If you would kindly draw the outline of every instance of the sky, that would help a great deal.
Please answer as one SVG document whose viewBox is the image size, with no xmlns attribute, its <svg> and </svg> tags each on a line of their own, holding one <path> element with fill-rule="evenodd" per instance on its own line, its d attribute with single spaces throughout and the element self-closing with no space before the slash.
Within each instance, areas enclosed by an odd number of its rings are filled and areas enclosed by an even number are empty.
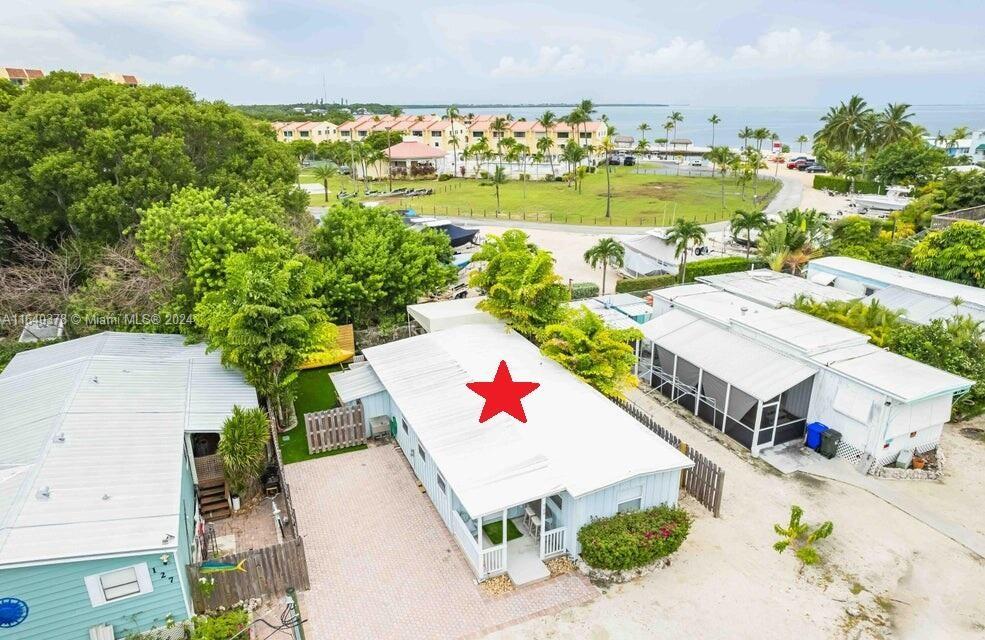
<svg viewBox="0 0 985 640">
<path fill-rule="evenodd" d="M 146 82 L 187 85 L 201 97 L 236 103 L 289 103 L 319 99 L 393 103 L 518 103 L 571 102 L 590 97 L 597 103 L 638 102 L 701 105 L 770 106 L 826 106 L 860 92 L 872 103 L 903 101 L 915 104 L 985 104 L 985 3 L 981 0 L 821 0 L 688 0 L 683 2 L 570 0 L 548 3 L 457 0 L 453 2 L 374 0 L 27 0 L 7 3 L 0 15 L 0 66 L 133 73 Z"/>
</svg>

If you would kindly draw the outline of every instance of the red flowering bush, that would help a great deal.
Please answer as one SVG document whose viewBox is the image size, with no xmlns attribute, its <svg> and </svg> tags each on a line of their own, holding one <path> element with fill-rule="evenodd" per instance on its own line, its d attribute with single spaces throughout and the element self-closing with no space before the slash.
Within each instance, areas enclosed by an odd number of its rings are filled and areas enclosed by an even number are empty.
<svg viewBox="0 0 985 640">
<path fill-rule="evenodd" d="M 646 565 L 677 550 L 689 533 L 691 518 L 684 510 L 676 507 L 660 506 L 655 508 L 594 520 L 578 532 L 578 540 L 581 545 L 581 558 L 592 567 L 609 570 L 624 570 Z"/>
</svg>

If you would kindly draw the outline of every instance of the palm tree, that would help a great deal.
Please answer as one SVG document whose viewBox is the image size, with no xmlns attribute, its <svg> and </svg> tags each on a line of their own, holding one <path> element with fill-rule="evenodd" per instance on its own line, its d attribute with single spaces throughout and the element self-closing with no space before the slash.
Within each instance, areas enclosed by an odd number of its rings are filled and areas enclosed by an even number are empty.
<svg viewBox="0 0 985 640">
<path fill-rule="evenodd" d="M 391 192 L 393 190 L 392 183 L 392 162 L 390 157 L 391 137 L 391 132 L 394 126 L 396 126 L 396 122 L 392 122 L 386 129 L 387 135 L 387 154 L 386 152 L 387 164 L 388 187 Z M 396 121 L 403 113 L 400 108 L 393 108 L 388 114 Z"/>
<path fill-rule="evenodd" d="M 644 149 L 646 146 L 646 132 L 652 129 L 651 128 L 650 125 L 644 122 L 637 126 L 637 130 L 640 131 L 641 136 L 641 140 L 644 144 Z"/>
<path fill-rule="evenodd" d="M 624 263 L 624 247 L 613 238 L 609 237 L 607 238 L 601 238 L 598 242 L 585 252 L 584 259 L 594 270 L 601 262 L 603 270 L 601 292 L 604 295 L 606 288 L 606 277 L 607 267 L 611 264 L 618 268 L 622 267 Z"/>
<path fill-rule="evenodd" d="M 948 148 L 951 149 L 956 148 L 959 141 L 970 136 L 970 129 L 966 126 L 960 126 L 954 128 L 948 139 Z"/>
<path fill-rule="evenodd" d="M 553 149 L 555 145 L 554 140 L 549 135 L 545 135 L 545 137 L 538 139 L 536 144 L 536 148 L 541 157 L 540 163 L 546 158 L 549 162 L 552 177 L 554 175 L 554 171 L 553 158 L 554 158 Z"/>
<path fill-rule="evenodd" d="M 763 141 L 771 137 L 771 133 L 769 129 L 764 127 L 754 129 L 753 133 L 753 137 L 757 142 L 757 151 L 762 152 L 762 145 Z"/>
<path fill-rule="evenodd" d="M 855 158 L 870 139 L 874 124 L 875 117 L 872 110 L 860 96 L 854 94 L 847 103 L 843 102 L 836 107 L 831 107 L 821 119 L 823 126 L 814 136 L 815 141 L 823 143 L 832 149 L 845 151 Z"/>
<path fill-rule="evenodd" d="M 669 120 L 662 126 L 665 131 L 666 141 L 665 147 L 669 158 L 670 152 L 671 134 L 670 136 L 671 131 L 675 128 L 675 124 Z"/>
<path fill-rule="evenodd" d="M 313 175 L 322 182 L 324 190 L 324 196 L 327 203 L 328 200 L 328 184 L 330 179 L 335 176 L 337 172 L 337 168 L 333 165 L 323 165 L 315 166 L 312 171 Z"/>
<path fill-rule="evenodd" d="M 876 118 L 875 136 L 879 145 L 886 145 L 895 143 L 908 138 L 911 130 L 914 125 L 910 120 L 914 114 L 909 111 L 910 105 L 905 103 L 889 103 L 886 107 Z"/>
<path fill-rule="evenodd" d="M 498 164 L 502 162 L 502 148 L 505 141 L 505 130 L 509 127 L 509 123 L 504 117 L 496 117 L 490 124 L 490 129 L 496 139 L 496 147 L 498 160 Z"/>
<path fill-rule="evenodd" d="M 738 136 L 743 142 L 743 148 L 748 147 L 748 140 L 753 137 L 755 133 L 754 130 L 747 126 L 738 132 Z"/>
<path fill-rule="evenodd" d="M 756 210 L 752 211 L 736 210 L 730 221 L 730 230 L 733 236 L 737 238 L 737 234 L 744 232 L 746 237 L 746 256 L 747 260 L 750 258 L 752 245 L 751 242 L 751 235 L 752 231 L 761 231 L 765 229 L 769 226 L 769 222 L 765 214 L 761 211 Z"/>
<path fill-rule="evenodd" d="M 720 118 L 717 114 L 713 114 L 708 118 L 708 122 L 712 125 L 712 134 L 711 147 L 713 148 L 715 145 L 715 140 L 716 126 L 722 122 Z"/>
<path fill-rule="evenodd" d="M 802 134 L 795 140 L 799 145 L 798 152 L 803 152 L 803 145 L 810 140 L 806 135 Z"/>
<path fill-rule="evenodd" d="M 506 173 L 502 166 L 497 166 L 492 174 L 491 179 L 495 187 L 496 200 L 497 204 L 497 214 L 500 213 L 501 208 L 500 201 L 500 185 L 505 183 L 507 179 Z"/>
<path fill-rule="evenodd" d="M 606 201 L 606 212 L 605 217 L 610 219 L 611 213 L 611 165 L 609 161 L 610 155 L 615 148 L 613 141 L 613 136 L 615 132 L 615 126 L 607 125 L 608 129 L 607 134 L 603 139 L 600 145 L 604 160 L 606 172 L 606 182 L 607 186 Z"/>
<path fill-rule="evenodd" d="M 590 121 L 589 115 L 577 108 L 576 108 L 564 119 L 569 126 L 574 134 L 574 141 L 581 147 L 580 129 L 581 125 Z"/>
<path fill-rule="evenodd" d="M 558 121 L 555 113 L 547 109 L 536 121 L 545 131 L 545 136 L 537 140 L 537 149 L 546 155 L 549 160 L 552 176 L 554 172 L 552 148 L 556 145 L 551 136 L 552 129 L 556 126 Z"/>
<path fill-rule="evenodd" d="M 668 230 L 664 242 L 669 245 L 675 245 L 675 257 L 680 257 L 680 282 L 684 283 L 686 276 L 687 253 L 691 245 L 702 243 L 707 234 L 706 229 L 695 221 L 678 218 Z"/>
<path fill-rule="evenodd" d="M 674 138 L 677 139 L 677 124 L 684 121 L 684 117 L 682 113 L 678 111 L 673 111 L 668 118 L 669 122 L 673 122 L 673 126 Z"/>
<path fill-rule="evenodd" d="M 454 105 L 451 105 L 446 108 L 445 116 L 450 120 L 450 129 L 451 136 L 449 143 L 453 148 L 453 153 L 454 173 L 457 178 L 458 172 L 458 168 L 457 164 L 458 154 L 457 149 L 459 142 L 455 130 L 455 120 L 459 117 L 460 113 L 458 107 Z"/>
</svg>

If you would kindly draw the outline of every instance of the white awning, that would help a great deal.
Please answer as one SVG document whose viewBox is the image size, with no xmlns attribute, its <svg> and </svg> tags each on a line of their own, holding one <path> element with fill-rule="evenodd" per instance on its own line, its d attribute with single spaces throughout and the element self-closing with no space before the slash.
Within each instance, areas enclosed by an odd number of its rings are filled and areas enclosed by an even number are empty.
<svg viewBox="0 0 985 640">
<path fill-rule="evenodd" d="M 808 277 L 810 281 L 823 286 L 830 286 L 836 280 L 836 275 L 824 272 L 815 272 Z"/>
<path fill-rule="evenodd" d="M 366 364 L 346 371 L 333 372 L 329 374 L 340 402 L 348 403 L 382 391 L 384 387 L 371 367 Z"/>
<path fill-rule="evenodd" d="M 468 324 L 503 324 L 489 314 L 477 308 L 478 303 L 486 298 L 480 296 L 411 305 L 407 307 L 408 314 L 415 320 L 429 333 Z"/>
</svg>

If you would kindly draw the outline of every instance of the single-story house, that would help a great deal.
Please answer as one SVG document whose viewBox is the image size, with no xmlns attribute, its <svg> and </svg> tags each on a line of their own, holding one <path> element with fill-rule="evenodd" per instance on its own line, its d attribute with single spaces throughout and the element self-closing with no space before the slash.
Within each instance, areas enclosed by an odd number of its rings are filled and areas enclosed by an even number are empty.
<svg viewBox="0 0 985 640">
<path fill-rule="evenodd" d="M 548 573 L 542 560 L 561 553 L 579 554 L 578 530 L 592 519 L 678 501 L 681 470 L 693 466 L 690 460 L 601 394 L 544 355 L 529 341 L 497 324 L 465 322 L 458 325 L 363 350 L 368 364 L 331 376 L 344 403 L 361 402 L 368 418 L 386 416 L 395 427 L 397 443 L 479 579 L 508 572 L 517 584 Z M 506 361 L 514 380 L 536 381 L 541 386 L 523 400 L 526 424 L 503 413 L 479 424 L 484 400 L 466 387 L 466 383 L 492 379 L 501 360 Z"/>
<path fill-rule="evenodd" d="M 446 153 L 443 149 L 415 140 L 411 140 L 398 143 L 383 151 L 388 159 L 393 176 L 412 177 L 422 175 L 430 175 L 446 172 Z"/>
<path fill-rule="evenodd" d="M 222 367 L 217 354 L 207 354 L 203 344 L 187 345 L 183 336 L 128 333 L 102 333 L 18 353 L 0 375 L 0 531 L 0 596 L 11 599 L 15 626 L 2 630 L 11 638 L 55 640 L 109 640 L 167 626 L 193 616 L 191 586 L 184 566 L 201 560 L 205 548 L 203 511 L 228 509 L 220 470 L 218 498 L 208 498 L 214 479 L 205 472 L 216 467 L 214 454 L 219 432 L 234 406 L 257 407 L 256 393 L 237 372 Z"/>
<path fill-rule="evenodd" d="M 775 308 L 792 305 L 798 296 L 804 296 L 819 302 L 824 302 L 833 300 L 846 301 L 858 298 L 853 294 L 844 290 L 822 285 L 801 277 L 768 269 L 751 270 L 697 277 L 696 281 L 760 304 Z"/>
<path fill-rule="evenodd" d="M 663 394 L 696 414 L 757 454 L 768 447 L 803 438 L 806 424 L 817 421 L 843 433 L 837 454 L 855 462 L 866 456 L 879 465 L 892 461 L 902 450 L 912 449 L 920 453 L 936 447 L 956 396 L 965 393 L 974 382 L 870 345 L 869 337 L 789 308 L 775 308 L 699 283 L 652 291 L 655 317 L 640 327 L 645 337 L 640 353 L 639 377 Z"/>
</svg>

